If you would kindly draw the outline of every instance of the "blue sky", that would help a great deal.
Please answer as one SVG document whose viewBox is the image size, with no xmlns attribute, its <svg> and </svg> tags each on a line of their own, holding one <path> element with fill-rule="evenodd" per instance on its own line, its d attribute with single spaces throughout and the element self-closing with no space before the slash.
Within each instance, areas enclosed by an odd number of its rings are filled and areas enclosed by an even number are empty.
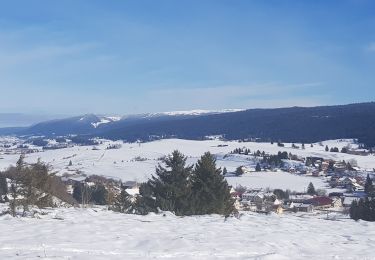
<svg viewBox="0 0 375 260">
<path fill-rule="evenodd" d="M 60 1 L 38 0 L 10 1 L 0 0 L 0 87 L 1 93 L 0 112 L 71 114 L 95 113 L 108 114 L 125 114 L 177 110 L 301 106 L 350 103 L 375 100 L 375 1 L 369 0 L 281 1 L 221 0 L 176 0 L 122 1 L 68 0 Z"/>
</svg>

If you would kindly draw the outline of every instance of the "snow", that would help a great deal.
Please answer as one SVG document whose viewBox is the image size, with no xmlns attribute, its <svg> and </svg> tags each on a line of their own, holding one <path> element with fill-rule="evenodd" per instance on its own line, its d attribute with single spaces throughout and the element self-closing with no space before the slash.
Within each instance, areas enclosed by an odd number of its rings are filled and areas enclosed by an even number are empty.
<svg viewBox="0 0 375 260">
<path fill-rule="evenodd" d="M 244 109 L 232 109 L 214 110 L 204 110 L 196 109 L 198 110 L 180 111 L 174 111 L 166 112 L 154 113 L 148 114 L 149 117 L 156 116 L 165 115 L 174 116 L 189 115 L 193 115 L 197 116 L 198 115 L 211 114 L 224 113 L 235 112 L 244 111 Z"/>
<path fill-rule="evenodd" d="M 288 189 L 294 191 L 306 191 L 309 182 L 312 182 L 316 189 L 329 189 L 329 186 L 320 178 L 296 175 L 285 172 L 254 172 L 249 174 L 246 174 L 240 177 L 228 177 L 227 180 L 229 184 L 235 187 L 239 185 L 245 186 L 251 188 L 264 188 L 277 189 L 277 188 L 285 190 Z"/>
<path fill-rule="evenodd" d="M 217 156 L 217 166 L 226 167 L 229 172 L 233 172 L 239 166 L 245 166 L 251 169 L 255 169 L 255 162 L 253 156 L 237 155 L 224 156 L 236 148 L 244 147 L 249 148 L 252 152 L 258 150 L 275 155 L 279 151 L 286 151 L 301 156 L 314 156 L 337 160 L 343 160 L 347 161 L 355 159 L 360 167 L 371 170 L 375 167 L 375 159 L 373 155 L 365 156 L 326 152 L 324 145 L 341 147 L 349 145 L 356 146 L 351 140 L 334 140 L 322 142 L 323 147 L 315 143 L 313 148 L 306 144 L 304 150 L 291 148 L 292 144 L 285 144 L 286 147 L 279 147 L 275 144 L 266 143 L 211 140 L 201 141 L 174 139 L 168 139 L 145 143 L 123 143 L 120 149 L 105 150 L 108 145 L 122 142 L 103 141 L 102 145 L 97 145 L 98 150 L 93 150 L 91 146 L 78 146 L 29 154 L 25 158 L 26 162 L 36 162 L 38 158 L 48 163 L 61 175 L 65 173 L 72 174 L 78 170 L 89 175 L 94 174 L 117 178 L 127 181 L 146 181 L 154 172 L 160 158 L 170 153 L 176 148 L 188 157 L 187 164 L 194 164 L 203 153 L 209 151 Z M 263 172 L 259 173 L 251 172 L 239 177 L 227 177 L 228 182 L 233 185 L 239 184 L 257 188 L 286 188 L 297 191 L 304 191 L 309 183 L 313 181 L 315 188 L 325 188 L 326 184 L 321 178 L 313 177 L 304 177 L 283 172 Z M 7 168 L 10 164 L 14 165 L 19 157 L 19 154 L 0 154 L 0 170 Z M 146 160 L 136 160 L 137 157 L 146 158 Z M 73 166 L 68 166 L 71 159 Z"/>
<path fill-rule="evenodd" d="M 56 259 L 176 259 L 279 259 L 372 259 L 375 240 L 375 230 L 372 223 L 360 221 L 356 222 L 342 216 L 337 219 L 325 220 L 326 214 L 314 216 L 301 214 L 267 215 L 252 213 L 246 213 L 239 218 L 224 218 L 216 215 L 187 217 L 177 217 L 170 213 L 141 216 L 116 213 L 100 208 L 85 209 L 73 208 L 61 208 L 53 210 L 46 210 L 47 215 L 39 215 L 40 219 L 32 218 L 14 218 L 7 216 L 0 216 L 0 229 L 3 233 L 0 237 L 0 259 L 37 259 L 41 258 Z"/>
<path fill-rule="evenodd" d="M 90 124 L 95 128 L 96 128 L 100 125 L 109 123 L 121 120 L 121 117 L 116 116 L 113 116 L 109 117 L 102 117 L 101 116 L 100 121 L 93 123 Z"/>
<path fill-rule="evenodd" d="M 239 218 L 224 218 L 216 215 L 185 217 L 177 217 L 170 213 L 143 216 L 122 214 L 109 211 L 103 207 L 85 208 L 69 208 L 43 209 L 44 214 L 39 214 L 34 218 L 13 218 L 8 215 L 0 216 L 0 259 L 133 259 L 298 259 L 371 259 L 374 255 L 375 232 L 374 223 L 361 221 L 356 222 L 343 215 L 336 213 L 322 214 L 298 214 L 266 215 L 246 212 Z M 160 158 L 176 149 L 188 156 L 187 164 L 193 164 L 204 152 L 209 151 L 216 155 L 218 167 L 227 167 L 229 173 L 241 165 L 253 169 L 257 159 L 252 156 L 238 155 L 225 156 L 235 148 L 248 147 L 252 152 L 258 150 L 273 154 L 284 150 L 300 156 L 314 156 L 338 160 L 356 160 L 359 167 L 371 169 L 375 167 L 375 157 L 325 152 L 325 145 L 338 147 L 349 146 L 356 147 L 352 140 L 333 140 L 315 144 L 313 148 L 306 144 L 304 149 L 292 149 L 290 143 L 283 147 L 268 143 L 225 141 L 216 140 L 198 141 L 169 139 L 145 143 L 125 143 L 118 149 L 104 149 L 110 144 L 120 143 L 106 140 L 94 150 L 89 146 L 78 146 L 29 154 L 26 155 L 26 162 L 34 162 L 39 158 L 51 165 L 58 174 L 72 173 L 78 170 L 88 174 L 97 174 L 121 179 L 125 181 L 144 181 L 153 174 Z M 326 188 L 327 184 L 321 178 L 297 175 L 279 171 L 273 172 L 251 172 L 239 177 L 227 177 L 228 182 L 234 186 L 241 185 L 253 188 L 277 188 L 304 191 L 310 181 L 317 188 Z M 4 169 L 18 160 L 20 154 L 0 154 L 0 170 Z M 0 143 L 14 143 L 19 139 L 0 137 Z M 138 156 L 147 160 L 135 160 Z M 74 165 L 68 167 L 70 159 Z M 5 204 L 0 204 L 1 211 Z"/>
</svg>

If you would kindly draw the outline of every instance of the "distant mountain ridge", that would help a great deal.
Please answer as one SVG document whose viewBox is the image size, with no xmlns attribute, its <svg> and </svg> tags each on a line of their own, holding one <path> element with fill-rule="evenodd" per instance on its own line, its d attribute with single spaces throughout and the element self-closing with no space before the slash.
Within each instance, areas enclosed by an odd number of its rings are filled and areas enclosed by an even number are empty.
<svg viewBox="0 0 375 260">
<path fill-rule="evenodd" d="M 44 135 L 48 136 L 72 134 L 90 136 L 96 136 L 111 139 L 121 139 L 129 141 L 142 140 L 146 141 L 161 138 L 173 137 L 191 139 L 201 139 L 209 135 L 221 135 L 228 139 L 260 138 L 262 140 L 268 140 L 290 142 L 301 142 L 308 143 L 331 139 L 350 138 L 355 138 L 369 146 L 375 146 L 375 102 L 333 106 L 279 108 L 273 109 L 261 109 L 214 111 L 195 110 L 191 112 L 187 111 L 135 115 L 120 117 L 111 117 L 92 115 L 87 115 L 43 122 L 24 129 L 17 130 L 15 134 L 34 135 Z"/>
</svg>

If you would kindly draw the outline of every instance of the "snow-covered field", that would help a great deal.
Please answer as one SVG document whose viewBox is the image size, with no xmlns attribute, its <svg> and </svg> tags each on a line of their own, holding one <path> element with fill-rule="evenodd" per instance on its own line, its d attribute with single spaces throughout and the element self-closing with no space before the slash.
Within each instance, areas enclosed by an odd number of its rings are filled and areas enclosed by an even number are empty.
<svg viewBox="0 0 375 260">
<path fill-rule="evenodd" d="M 354 222 L 346 216 L 330 214 L 328 221 L 326 215 L 302 214 L 265 215 L 253 213 L 245 213 L 239 218 L 229 218 L 225 221 L 219 216 L 177 217 L 170 213 L 144 216 L 128 215 L 112 212 L 99 207 L 89 209 L 67 208 L 43 210 L 47 214 L 40 214 L 35 218 L 13 218 L 8 215 L 0 216 L 0 259 L 147 259 L 335 259 L 374 259 L 375 227 L 371 222 Z M 129 180 L 144 181 L 153 174 L 159 158 L 177 149 L 188 156 L 188 164 L 193 164 L 204 152 L 209 151 L 216 154 L 218 167 L 227 167 L 229 172 L 243 165 L 253 167 L 254 163 L 250 156 L 239 155 L 223 156 L 236 148 L 248 147 L 252 152 L 258 150 L 273 154 L 279 151 L 285 151 L 302 156 L 315 156 L 348 161 L 355 158 L 361 168 L 368 169 L 375 168 L 375 156 L 358 156 L 323 151 L 325 146 L 340 148 L 349 144 L 354 145 L 349 141 L 331 141 L 323 142 L 323 146 L 315 143 L 313 148 L 306 144 L 306 149 L 293 149 L 289 143 L 284 147 L 279 147 L 275 144 L 250 142 L 196 141 L 170 139 L 146 143 L 123 144 L 120 149 L 105 150 L 112 142 L 106 141 L 93 150 L 91 146 L 79 146 L 30 154 L 26 156 L 26 162 L 34 162 L 39 158 L 48 163 L 60 174 L 73 173 L 78 170 L 88 174 L 97 174 Z M 278 188 L 304 191 L 311 180 L 316 188 L 326 188 L 327 184 L 320 178 L 300 176 L 284 172 L 251 172 L 239 177 L 227 177 L 228 182 L 234 186 L 239 185 L 256 188 Z M 4 169 L 17 161 L 19 155 L 0 154 L 0 169 Z M 72 166 L 67 165 L 72 161 Z"/>
<path fill-rule="evenodd" d="M 26 155 L 26 162 L 36 162 L 40 158 L 51 165 L 60 174 L 69 173 L 71 174 L 78 170 L 88 175 L 95 174 L 118 178 L 127 181 L 145 181 L 154 173 L 156 165 L 160 162 L 159 158 L 170 153 L 176 148 L 188 157 L 188 164 L 193 164 L 204 152 L 209 151 L 217 155 L 217 163 L 219 167 L 226 167 L 229 172 L 234 170 L 239 166 L 250 166 L 254 164 L 250 156 L 235 155 L 224 158 L 224 155 L 235 149 L 244 147 L 249 148 L 252 152 L 257 150 L 264 151 L 271 154 L 275 154 L 279 151 L 285 151 L 302 156 L 314 156 L 347 161 L 355 159 L 360 167 L 367 169 L 375 169 L 375 156 L 361 156 L 328 152 L 324 151 L 325 145 L 341 148 L 348 145 L 357 146 L 349 140 L 335 140 L 323 142 L 322 146 L 315 143 L 313 148 L 307 143 L 304 150 L 291 148 L 291 144 L 285 144 L 286 147 L 279 147 L 275 144 L 251 142 L 239 142 L 233 141 L 227 142 L 216 140 L 198 141 L 175 139 L 168 139 L 146 143 L 123 143 L 121 148 L 106 150 L 107 146 L 114 143 L 106 140 L 100 145 L 96 146 L 97 150 L 93 150 L 93 146 L 78 146 L 62 149 L 45 151 Z M 303 191 L 311 180 L 316 188 L 323 188 L 327 186 L 321 178 L 304 177 L 282 172 L 263 172 L 259 173 L 249 173 L 239 177 L 227 177 L 228 182 L 233 185 L 239 184 L 257 188 L 286 188 L 298 191 Z M 2 154 L 0 158 L 0 170 L 7 168 L 11 164 L 15 164 L 19 156 Z M 68 166 L 71 160 L 73 166 Z M 138 156 L 141 160 L 135 160 Z"/>
<path fill-rule="evenodd" d="M 40 215 L 41 219 L 19 218 L 14 218 L 7 216 L 0 217 L 0 259 L 142 259 L 305 259 L 374 259 L 375 229 L 374 223 L 361 221 L 357 222 L 341 217 L 337 220 L 325 220 L 325 215 L 316 216 L 298 215 L 264 215 L 253 213 L 247 213 L 238 219 L 230 218 L 225 221 L 223 217 L 215 216 L 177 217 L 167 212 L 165 216 L 152 214 L 146 216 L 128 215 L 109 211 L 99 208 L 89 209 L 59 208 L 46 215 Z"/>
</svg>

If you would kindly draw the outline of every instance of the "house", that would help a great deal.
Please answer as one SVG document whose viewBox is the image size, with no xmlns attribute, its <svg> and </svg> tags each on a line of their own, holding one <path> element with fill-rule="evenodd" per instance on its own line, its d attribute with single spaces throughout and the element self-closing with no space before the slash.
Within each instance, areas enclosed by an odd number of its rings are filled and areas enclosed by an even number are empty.
<svg viewBox="0 0 375 260">
<path fill-rule="evenodd" d="M 346 164 L 343 162 L 336 162 L 333 167 L 336 172 L 345 172 L 347 168 Z"/>
<path fill-rule="evenodd" d="M 322 170 L 326 172 L 328 171 L 330 163 L 329 161 L 324 160 L 321 165 Z"/>
<path fill-rule="evenodd" d="M 240 200 L 242 196 L 242 193 L 237 191 L 232 192 L 230 193 L 232 198 L 234 198 L 236 200 Z"/>
<path fill-rule="evenodd" d="M 127 181 L 123 183 L 122 182 L 122 186 L 124 189 L 128 189 L 138 187 L 138 183 L 135 181 Z"/>
<path fill-rule="evenodd" d="M 357 182 L 358 181 L 354 178 L 348 177 L 343 177 L 345 178 L 341 178 L 340 180 L 343 185 L 349 185 Z"/>
<path fill-rule="evenodd" d="M 360 191 L 364 191 L 364 187 L 356 182 L 346 185 L 348 192 Z"/>
<path fill-rule="evenodd" d="M 340 197 L 340 198 L 344 197 L 344 194 L 340 192 L 331 192 L 331 194 L 330 192 L 328 196 L 331 197 Z"/>
<path fill-rule="evenodd" d="M 339 208 L 343 206 L 342 199 L 339 197 L 334 197 L 332 198 L 332 202 L 331 206 L 335 208 Z"/>
<path fill-rule="evenodd" d="M 262 203 L 264 198 L 264 193 L 261 191 L 254 191 L 250 192 L 246 192 L 242 194 L 242 201 L 244 201 L 256 203 Z"/>
<path fill-rule="evenodd" d="M 304 203 L 306 204 L 310 204 L 314 206 L 316 208 L 328 208 L 332 206 L 333 200 L 331 198 L 324 196 L 317 196 L 305 201 Z"/>
<path fill-rule="evenodd" d="M 313 205 L 309 204 L 301 203 L 297 204 L 295 204 L 294 207 L 295 211 L 300 212 L 305 212 L 309 213 L 313 211 L 314 208 Z"/>
<path fill-rule="evenodd" d="M 273 205 L 272 210 L 277 214 L 282 214 L 284 210 L 282 206 L 280 205 Z"/>
<path fill-rule="evenodd" d="M 298 203 L 302 203 L 307 200 L 313 198 L 313 196 L 306 194 L 297 194 L 295 195 L 289 195 L 289 197 L 288 201 L 291 202 Z"/>
</svg>

